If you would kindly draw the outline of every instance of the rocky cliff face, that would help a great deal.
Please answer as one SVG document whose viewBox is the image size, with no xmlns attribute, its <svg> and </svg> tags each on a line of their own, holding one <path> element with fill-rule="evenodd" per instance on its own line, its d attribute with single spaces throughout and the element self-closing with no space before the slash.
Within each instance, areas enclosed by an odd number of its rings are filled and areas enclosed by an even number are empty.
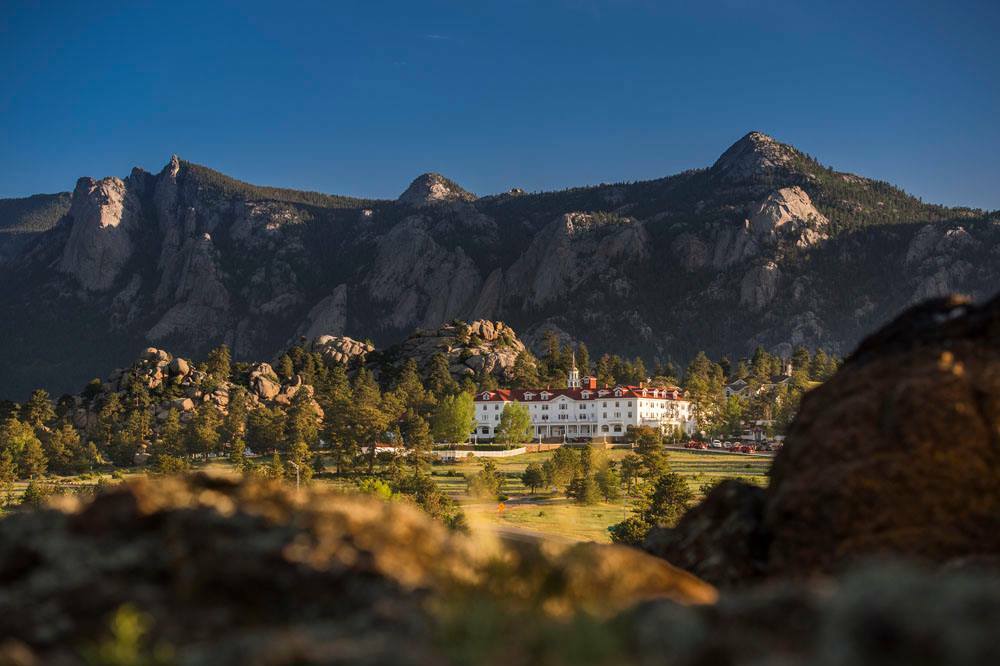
<svg viewBox="0 0 1000 666">
<path fill-rule="evenodd" d="M 862 335 L 920 298 L 958 290 L 980 299 L 1000 289 L 1000 224 L 974 211 L 928 206 L 885 184 L 827 170 L 793 148 L 753 132 L 729 148 L 712 167 L 654 181 L 535 194 L 516 192 L 477 198 L 438 173 L 418 177 L 397 201 L 369 201 L 249 185 L 175 157 L 155 176 L 137 169 L 126 179 L 81 180 L 62 221 L 40 223 L 27 240 L 5 246 L 0 278 L 8 287 L 0 296 L 0 368 L 9 397 L 22 397 L 39 383 L 58 394 L 129 360 L 152 343 L 194 357 L 225 341 L 239 358 L 267 358 L 294 341 L 328 335 L 372 339 L 381 349 L 402 340 L 415 328 L 434 329 L 451 320 L 504 320 L 534 341 L 544 329 L 586 342 L 594 353 L 609 351 L 683 363 L 698 350 L 739 357 L 760 344 L 782 353 L 800 343 L 846 354 Z M 0 206 L 1 228 L 20 228 L 36 208 L 18 202 Z M 63 209 L 41 202 L 50 217 Z"/>
<path fill-rule="evenodd" d="M 59 269 L 73 276 L 85 290 L 104 291 L 113 285 L 133 252 L 132 233 L 140 222 L 141 204 L 135 191 L 137 184 L 131 178 L 128 184 L 120 179 L 112 177 L 98 181 L 88 178 L 81 178 L 74 191 L 69 216 L 73 221 L 69 237 L 64 247 Z"/>
</svg>

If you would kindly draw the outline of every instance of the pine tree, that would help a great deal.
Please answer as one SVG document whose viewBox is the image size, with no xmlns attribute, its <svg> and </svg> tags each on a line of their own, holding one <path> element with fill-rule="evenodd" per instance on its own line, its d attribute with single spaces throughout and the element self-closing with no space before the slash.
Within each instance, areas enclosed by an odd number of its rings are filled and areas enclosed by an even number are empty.
<svg viewBox="0 0 1000 666">
<path fill-rule="evenodd" d="M 246 439 L 247 444 L 252 451 L 258 455 L 277 450 L 283 444 L 285 431 L 284 413 L 280 409 L 263 406 L 252 411 L 248 417 Z"/>
<path fill-rule="evenodd" d="M 405 409 L 413 409 L 420 411 L 424 409 L 427 398 L 425 389 L 421 380 L 415 359 L 408 358 L 395 382 L 392 392 Z"/>
<path fill-rule="evenodd" d="M 693 499 L 693 495 L 682 476 L 672 472 L 662 475 L 650 484 L 646 484 L 642 494 L 634 503 L 631 515 L 623 521 L 608 528 L 613 542 L 640 546 L 651 528 L 660 526 L 672 527 L 685 511 Z"/>
<path fill-rule="evenodd" d="M 207 359 L 207 373 L 218 382 L 224 382 L 229 379 L 231 372 L 231 356 L 230 351 L 227 345 L 223 344 L 209 352 Z"/>
<path fill-rule="evenodd" d="M 285 471 L 279 454 L 275 452 L 272 457 L 270 464 L 268 467 L 268 477 L 274 480 L 283 480 Z"/>
<path fill-rule="evenodd" d="M 26 440 L 20 461 L 20 470 L 22 477 L 32 479 L 45 474 L 48 462 L 42 447 L 41 442 L 35 437 Z"/>
<path fill-rule="evenodd" d="M 383 401 L 380 389 L 371 372 L 362 366 L 355 377 L 353 388 L 353 398 L 348 408 L 348 422 L 350 426 L 345 438 L 354 451 L 359 447 L 368 448 L 368 468 L 369 474 L 373 473 L 377 454 L 377 443 L 382 440 L 394 418 L 383 409 Z"/>
<path fill-rule="evenodd" d="M 65 473 L 80 471 L 85 465 L 79 432 L 70 424 L 66 423 L 52 432 L 43 442 L 43 449 L 49 462 L 49 467 L 56 472 Z"/>
<path fill-rule="evenodd" d="M 41 429 L 55 419 L 56 415 L 53 405 L 48 393 L 42 389 L 37 389 L 31 395 L 29 399 L 22 409 L 22 417 L 24 421 L 37 431 Z"/>
<path fill-rule="evenodd" d="M 600 357 L 598 362 L 596 372 L 599 386 L 612 386 L 616 384 L 616 377 L 613 370 L 613 363 L 610 355 L 605 354 Z"/>
<path fill-rule="evenodd" d="M 528 487 L 531 493 L 534 494 L 538 488 L 544 485 L 545 481 L 543 470 L 541 465 L 535 461 L 527 465 L 524 471 L 521 475 L 521 480 L 524 486 Z"/>
<path fill-rule="evenodd" d="M 167 455 L 177 457 L 183 456 L 185 452 L 183 437 L 183 427 L 180 420 L 179 412 L 175 409 L 171 408 L 168 412 L 165 420 L 160 429 L 158 440 L 154 444 L 154 458 L 158 455 Z"/>
<path fill-rule="evenodd" d="M 246 444 L 241 435 L 237 435 L 230 443 L 230 452 L 229 459 L 235 469 L 242 473 L 248 471 L 249 462 L 246 456 Z"/>
<path fill-rule="evenodd" d="M 406 447 L 409 451 L 414 475 L 420 474 L 427 464 L 433 448 L 433 439 L 428 422 L 411 408 L 406 414 L 403 420 L 402 433 Z"/>
<path fill-rule="evenodd" d="M 284 354 L 279 360 L 278 365 L 278 372 L 280 377 L 285 380 L 291 379 L 295 373 L 293 363 L 291 358 L 288 354 Z"/>
<path fill-rule="evenodd" d="M 0 509 L 13 502 L 13 493 L 16 481 L 18 477 L 18 469 L 10 450 L 0 450 Z"/>
<path fill-rule="evenodd" d="M 202 454 L 207 460 L 208 454 L 219 451 L 220 435 L 220 428 L 222 424 L 222 419 L 217 409 L 210 403 L 204 403 L 196 412 L 193 418 L 188 423 L 185 434 L 185 447 L 188 453 L 192 455 Z"/>
<path fill-rule="evenodd" d="M 93 438 L 98 445 L 106 448 L 111 446 L 112 441 L 121 419 L 124 411 L 119 394 L 113 392 L 108 397 L 98 413 L 98 418 Z"/>
<path fill-rule="evenodd" d="M 432 391 L 437 398 L 458 393 L 458 385 L 452 377 L 450 373 L 447 358 L 439 352 L 433 355 L 430 362 L 428 376 L 426 385 L 428 390 Z"/>
<path fill-rule="evenodd" d="M 231 447 L 237 439 L 243 440 L 246 430 L 246 425 L 249 413 L 250 398 L 246 389 L 241 386 L 236 386 L 230 392 L 227 412 L 224 418 L 221 433 L 224 441 Z"/>
<path fill-rule="evenodd" d="M 595 474 L 595 480 L 599 491 L 606 502 L 616 502 L 621 496 L 621 491 L 622 479 L 617 469 L 614 464 L 610 463 L 600 468 Z"/>
<path fill-rule="evenodd" d="M 588 348 L 582 341 L 576 346 L 575 356 L 577 367 L 581 376 L 586 376 L 590 374 L 590 357 Z"/>
<path fill-rule="evenodd" d="M 311 398 L 305 390 L 299 390 L 293 397 L 287 414 L 285 444 L 289 447 L 300 441 L 310 447 L 315 446 L 318 440 L 319 428 L 318 417 L 313 407 Z"/>
<path fill-rule="evenodd" d="M 516 356 L 512 371 L 512 386 L 515 388 L 538 388 L 541 382 L 538 372 L 537 361 L 528 350 L 523 350 Z"/>
</svg>

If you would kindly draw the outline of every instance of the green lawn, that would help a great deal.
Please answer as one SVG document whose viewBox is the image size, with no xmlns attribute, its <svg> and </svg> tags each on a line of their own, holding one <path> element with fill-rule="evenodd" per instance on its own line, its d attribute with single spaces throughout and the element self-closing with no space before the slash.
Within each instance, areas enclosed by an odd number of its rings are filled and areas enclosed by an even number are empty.
<svg viewBox="0 0 1000 666">
<path fill-rule="evenodd" d="M 549 492 L 531 496 L 517 477 L 530 462 L 542 462 L 552 456 L 552 451 L 492 459 L 500 471 L 508 475 L 503 492 L 511 498 L 500 512 L 496 502 L 468 497 L 465 476 L 475 474 L 483 462 L 476 459 L 433 466 L 433 478 L 440 488 L 463 504 L 470 523 L 474 528 L 496 525 L 521 528 L 579 540 L 609 541 L 607 528 L 628 514 L 628 498 L 617 503 L 582 506 L 572 503 L 559 493 Z M 673 470 L 684 476 L 691 490 L 700 498 L 702 486 L 713 484 L 725 478 L 741 478 L 749 482 L 765 485 L 771 457 L 695 451 L 669 451 L 668 458 Z M 621 449 L 613 449 L 606 452 L 611 460 L 621 460 L 629 451 Z"/>
<path fill-rule="evenodd" d="M 627 505 L 623 503 L 609 504 L 603 503 L 591 506 L 581 506 L 561 497 L 553 497 L 526 504 L 506 503 L 502 512 L 494 505 L 472 504 L 465 507 L 466 517 L 473 530 L 487 528 L 493 525 L 514 527 L 562 537 L 573 540 L 609 542 L 607 527 L 620 521 L 627 513 Z"/>
</svg>

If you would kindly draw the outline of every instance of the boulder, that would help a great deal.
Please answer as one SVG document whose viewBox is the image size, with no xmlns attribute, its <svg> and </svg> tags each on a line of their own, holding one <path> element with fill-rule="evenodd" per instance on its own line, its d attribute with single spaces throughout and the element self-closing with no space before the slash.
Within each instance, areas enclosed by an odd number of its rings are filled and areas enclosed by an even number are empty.
<svg viewBox="0 0 1000 666">
<path fill-rule="evenodd" d="M 772 533 L 768 568 L 775 573 L 801 574 L 832 570 L 846 560 L 877 554 L 896 554 L 941 561 L 968 555 L 1000 552 L 1000 363 L 1000 297 L 980 307 L 958 299 L 938 299 L 913 308 L 864 341 L 831 380 L 805 396 L 785 446 L 774 462 L 765 513 L 765 528 Z"/>
<path fill-rule="evenodd" d="M 272 400 L 280 393 L 281 386 L 278 378 L 272 367 L 266 363 L 257 363 L 251 370 L 249 377 L 252 390 L 257 396 L 263 400 Z"/>
<path fill-rule="evenodd" d="M 170 373 L 174 375 L 185 376 L 190 372 L 190 364 L 184 358 L 176 357 L 170 362 L 169 369 Z"/>
<path fill-rule="evenodd" d="M 180 399 L 176 399 L 171 402 L 171 407 L 181 412 L 191 412 L 194 408 L 194 401 L 190 398 L 182 398 Z"/>
<path fill-rule="evenodd" d="M 697 575 L 704 580 L 720 587 L 733 587 L 748 584 L 761 576 L 765 569 L 769 539 L 762 526 L 765 492 L 763 488 L 732 480 L 725 480 L 714 487 L 700 504 L 685 514 L 674 528 L 655 528 L 647 535 L 643 549 Z"/>
</svg>

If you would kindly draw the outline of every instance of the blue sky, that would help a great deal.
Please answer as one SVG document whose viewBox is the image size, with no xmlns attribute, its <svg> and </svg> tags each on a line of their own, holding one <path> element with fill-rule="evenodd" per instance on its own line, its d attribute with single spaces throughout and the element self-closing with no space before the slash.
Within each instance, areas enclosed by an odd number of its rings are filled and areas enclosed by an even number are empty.
<svg viewBox="0 0 1000 666">
<path fill-rule="evenodd" d="M 633 0 L 349 2 L 300 3 L 206 2 L 57 3 L 4 1 L 0 15 L 0 197 L 71 189 L 78 176 L 126 175 L 134 164 L 157 172 L 173 153 L 251 182 L 346 194 L 394 197 L 420 172 L 440 171 L 480 195 L 517 186 L 532 191 L 606 181 L 648 179 L 710 164 L 727 146 L 751 129 L 763 130 L 841 169 L 889 180 L 929 201 L 1000 209 L 1000 2 L 962 2 L 666 2 Z"/>
</svg>

